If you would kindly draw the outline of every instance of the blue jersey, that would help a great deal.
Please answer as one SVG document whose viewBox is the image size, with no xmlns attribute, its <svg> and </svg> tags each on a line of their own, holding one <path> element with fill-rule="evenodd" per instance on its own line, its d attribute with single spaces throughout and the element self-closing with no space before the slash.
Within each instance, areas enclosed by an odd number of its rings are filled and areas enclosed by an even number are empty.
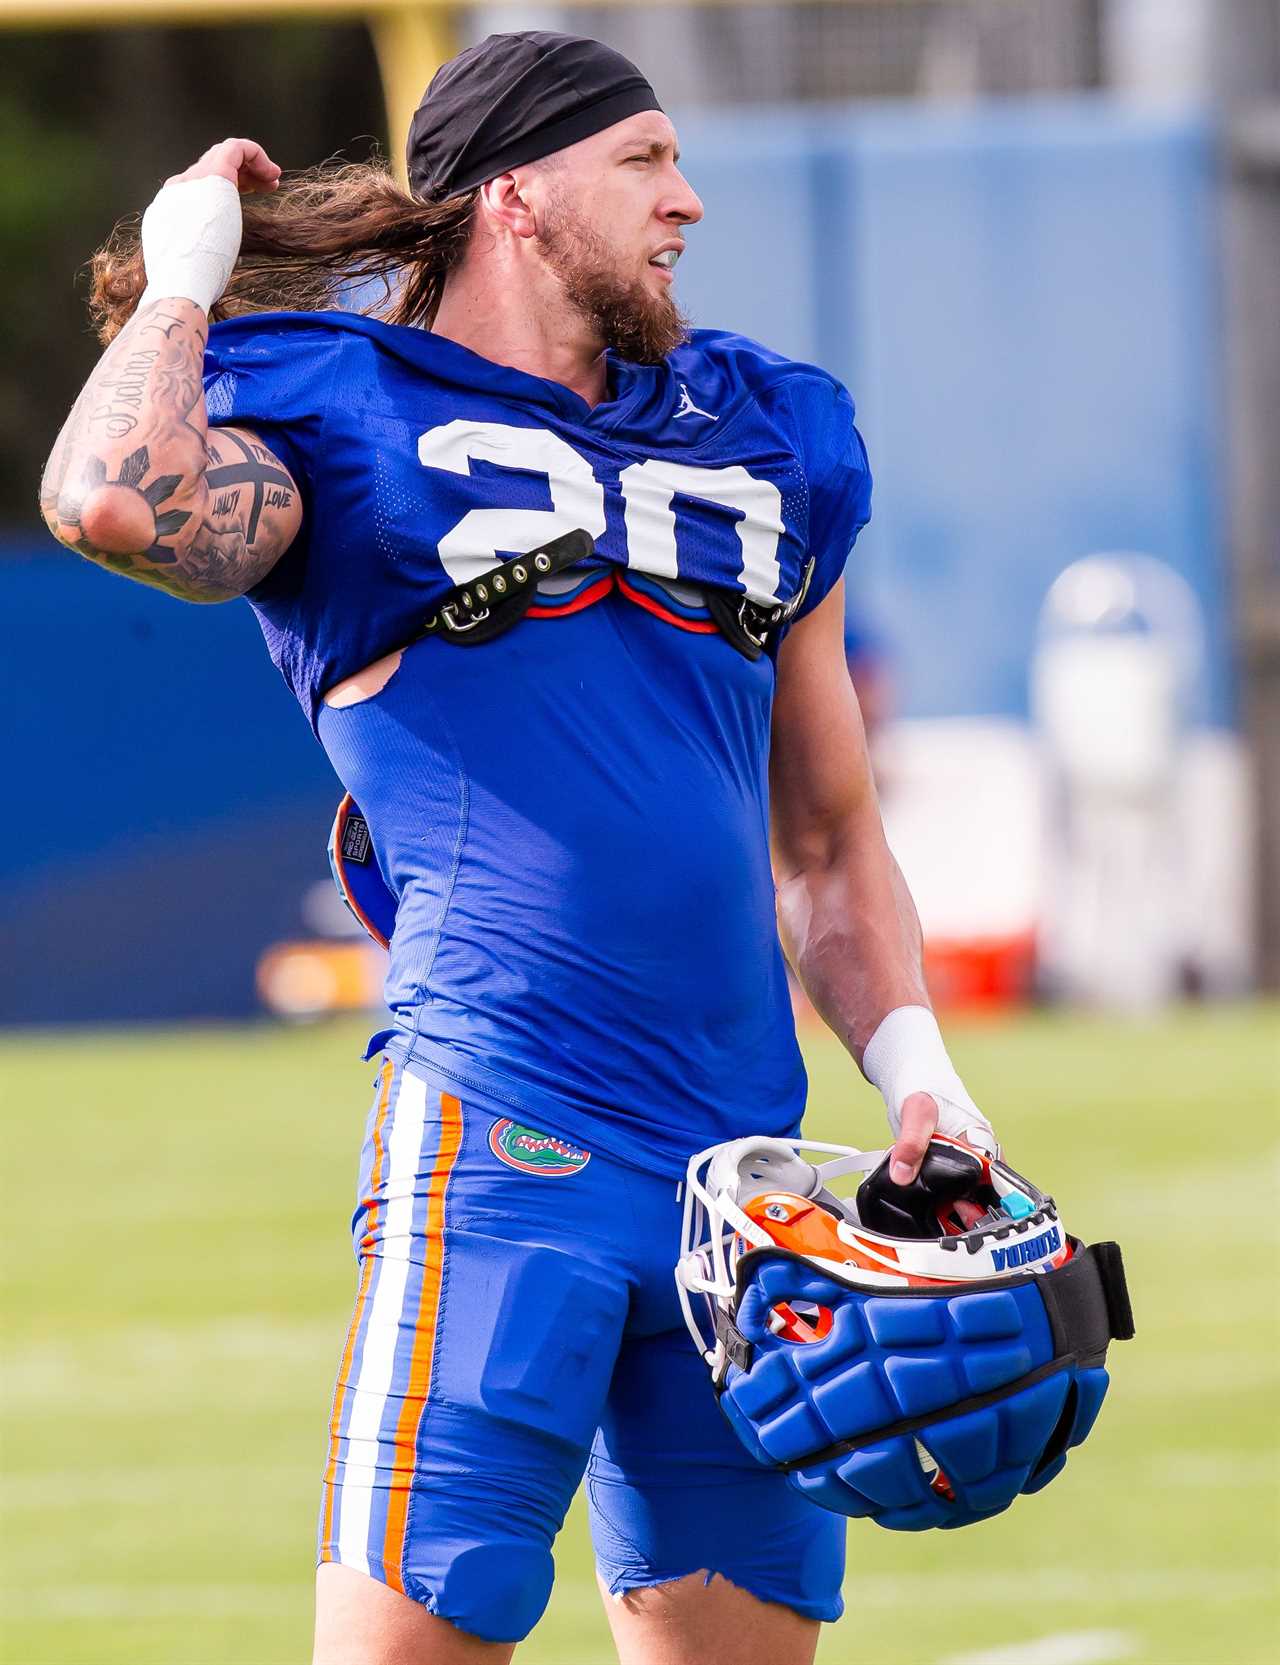
<svg viewBox="0 0 1280 1665">
<path fill-rule="evenodd" d="M 607 398 L 593 408 L 562 385 L 494 364 L 439 336 L 346 314 L 259 315 L 213 327 L 205 370 L 210 421 L 249 425 L 291 470 L 305 499 L 301 536 L 250 598 L 275 660 L 368 820 L 380 869 L 398 900 L 386 995 L 399 1024 L 432 1063 L 576 1139 L 650 1168 L 679 1173 L 692 1149 L 747 1132 L 785 1132 L 797 1126 L 805 1089 L 776 929 L 768 848 L 767 762 L 774 661 L 745 659 L 713 627 L 690 585 L 717 585 L 764 603 L 792 599 L 813 562 L 803 614 L 830 590 L 869 511 L 869 477 L 848 394 L 828 375 L 732 335 L 701 331 L 657 368 L 610 360 Z M 324 690 L 414 638 L 447 590 L 577 527 L 594 539 L 593 557 L 509 633 L 470 651 L 434 637 L 415 642 L 380 695 L 342 710 L 323 705 Z"/>
</svg>

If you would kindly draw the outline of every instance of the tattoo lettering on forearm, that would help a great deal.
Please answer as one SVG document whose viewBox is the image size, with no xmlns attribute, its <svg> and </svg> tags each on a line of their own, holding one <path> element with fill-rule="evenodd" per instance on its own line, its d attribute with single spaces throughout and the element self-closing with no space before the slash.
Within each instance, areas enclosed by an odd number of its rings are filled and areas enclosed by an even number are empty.
<svg viewBox="0 0 1280 1665">
<path fill-rule="evenodd" d="M 123 438 L 137 426 L 147 388 L 148 375 L 160 356 L 160 349 L 140 348 L 131 353 L 117 374 L 102 377 L 98 386 L 109 394 L 108 399 L 94 410 L 89 418 L 89 425 L 102 424 L 109 438 Z"/>
<path fill-rule="evenodd" d="M 181 329 L 187 321 L 168 313 L 156 312 L 150 319 L 147 326 L 150 330 L 158 332 L 168 338 L 177 330 Z"/>
<path fill-rule="evenodd" d="M 67 496 L 72 474 L 88 473 L 94 454 L 103 462 L 103 481 L 109 477 L 112 454 L 103 454 L 104 442 L 127 439 L 142 422 L 151 448 L 186 452 L 183 460 L 198 464 L 203 454 L 203 411 L 198 428 L 188 420 L 200 399 L 202 364 L 207 331 L 195 312 L 186 318 L 158 307 L 136 318 L 108 349 L 78 399 L 52 453 L 42 484 L 42 506 L 57 507 Z M 101 437 L 89 438 L 96 427 Z"/>
<path fill-rule="evenodd" d="M 272 566 L 296 528 L 296 487 L 269 449 L 231 430 L 208 431 L 202 383 L 207 329 L 198 308 L 172 303 L 152 306 L 133 320 L 110 346 L 80 396 L 55 445 L 41 484 L 41 509 L 50 528 L 64 544 L 112 570 L 191 599 L 221 599 L 250 587 Z"/>
</svg>

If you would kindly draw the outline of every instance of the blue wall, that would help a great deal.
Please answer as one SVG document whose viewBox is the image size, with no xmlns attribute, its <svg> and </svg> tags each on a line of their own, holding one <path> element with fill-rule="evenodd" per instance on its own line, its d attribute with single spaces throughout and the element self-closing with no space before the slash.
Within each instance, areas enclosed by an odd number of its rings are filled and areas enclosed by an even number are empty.
<svg viewBox="0 0 1280 1665">
<path fill-rule="evenodd" d="M 853 390 L 877 485 L 872 518 L 848 574 L 851 596 L 892 643 L 902 714 L 1026 713 L 1026 660 L 1039 607 L 1052 578 L 1076 557 L 1109 550 L 1140 551 L 1166 560 L 1189 579 L 1205 610 L 1211 648 L 1206 715 L 1226 721 L 1233 710 L 1221 521 L 1213 135 L 1203 118 L 1144 114 L 1094 98 L 937 111 L 920 105 L 762 115 L 738 126 L 719 117 L 680 123 L 682 146 L 708 218 L 692 232 L 679 283 L 698 320 L 729 325 L 835 370 Z"/>
<path fill-rule="evenodd" d="M 179 603 L 62 553 L 46 538 L 49 552 L 26 555 L 0 547 L 0 616 L 5 620 L 5 798 L 0 864 L 0 1019 L 11 1023 L 245 1014 L 254 1010 L 253 967 L 262 944 L 300 931 L 299 904 L 305 885 L 327 874 L 324 840 L 340 790 L 298 707 L 267 658 L 254 617 L 243 603 L 204 607 Z"/>
<path fill-rule="evenodd" d="M 875 519 L 859 543 L 849 580 L 856 604 L 890 640 L 905 714 L 1023 713 L 1027 657 L 1038 607 L 1053 576 L 1077 556 L 1108 549 L 1136 549 L 1166 558 L 1193 583 L 1211 626 L 1209 715 L 1229 716 L 1231 689 L 1220 522 L 1212 136 L 1201 120 L 1135 115 L 1097 100 L 945 111 L 921 106 L 709 114 L 679 121 L 687 171 L 708 208 L 680 271 L 680 292 L 699 322 L 736 328 L 833 369 L 854 389 L 877 480 Z M 326 871 L 322 844 L 338 787 L 269 661 L 246 606 L 187 607 L 92 569 L 31 533 L 26 555 L 0 552 L 0 616 L 6 624 L 8 807 L 0 853 L 0 1021 L 240 1014 L 253 1009 L 252 966 L 263 943 L 298 930 L 301 892 Z"/>
</svg>

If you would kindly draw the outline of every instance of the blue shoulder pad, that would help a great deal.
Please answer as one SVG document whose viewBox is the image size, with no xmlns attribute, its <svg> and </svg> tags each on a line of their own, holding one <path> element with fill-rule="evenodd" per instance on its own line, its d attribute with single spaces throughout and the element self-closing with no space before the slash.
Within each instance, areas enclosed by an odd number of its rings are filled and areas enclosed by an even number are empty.
<svg viewBox="0 0 1280 1665">
<path fill-rule="evenodd" d="M 1077 1245 L 1074 1259 L 1058 1270 L 987 1285 L 971 1283 L 949 1289 L 854 1290 L 785 1250 L 757 1250 L 740 1262 L 734 1346 L 720 1399 L 721 1409 L 756 1460 L 784 1471 L 797 1491 L 828 1509 L 898 1530 L 960 1527 L 1000 1513 L 1019 1495 L 1038 1491 L 1062 1471 L 1068 1450 L 1088 1437 L 1107 1389 L 1106 1344 L 1134 1333 L 1117 1245 Z M 769 1317 L 779 1302 L 828 1311 L 830 1325 L 814 1343 L 798 1345 L 777 1335 Z"/>
</svg>

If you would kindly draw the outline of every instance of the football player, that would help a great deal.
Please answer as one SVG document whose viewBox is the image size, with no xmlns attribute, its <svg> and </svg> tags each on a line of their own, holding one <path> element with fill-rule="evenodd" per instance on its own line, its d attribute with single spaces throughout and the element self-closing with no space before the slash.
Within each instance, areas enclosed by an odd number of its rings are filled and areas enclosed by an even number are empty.
<svg viewBox="0 0 1280 1665">
<path fill-rule="evenodd" d="M 140 247 L 121 231 L 95 262 L 94 299 L 108 344 L 50 458 L 41 501 L 54 535 L 90 560 L 190 601 L 248 597 L 275 661 L 367 824 L 373 858 L 395 900 L 380 1071 L 359 1174 L 357 1303 L 339 1366 L 320 1516 L 316 1659 L 322 1665 L 505 1661 L 542 1614 L 552 1583 L 551 1542 L 585 1472 L 600 1580 L 620 1659 L 647 1665 L 725 1665 L 751 1650 L 779 1665 L 811 1661 L 820 1622 L 839 1616 L 844 1524 L 753 1462 L 719 1414 L 678 1312 L 679 1185 L 691 1150 L 747 1134 L 795 1137 L 806 1097 L 779 939 L 814 1003 L 885 1098 L 894 1135 L 893 1178 L 910 1182 L 934 1128 L 995 1145 L 948 1059 L 924 989 L 918 918 L 884 838 L 843 650 L 842 568 L 869 511 L 870 477 L 848 392 L 828 374 L 728 332 L 687 329 L 671 287 L 702 205 L 680 171 L 675 131 L 640 71 L 600 43 L 558 34 L 495 35 L 443 66 L 409 134 L 410 196 L 374 168 L 319 171 L 288 183 L 257 143 L 229 138 L 165 185 L 143 218 Z M 767 261 L 773 229 L 748 220 L 743 257 Z"/>
</svg>

